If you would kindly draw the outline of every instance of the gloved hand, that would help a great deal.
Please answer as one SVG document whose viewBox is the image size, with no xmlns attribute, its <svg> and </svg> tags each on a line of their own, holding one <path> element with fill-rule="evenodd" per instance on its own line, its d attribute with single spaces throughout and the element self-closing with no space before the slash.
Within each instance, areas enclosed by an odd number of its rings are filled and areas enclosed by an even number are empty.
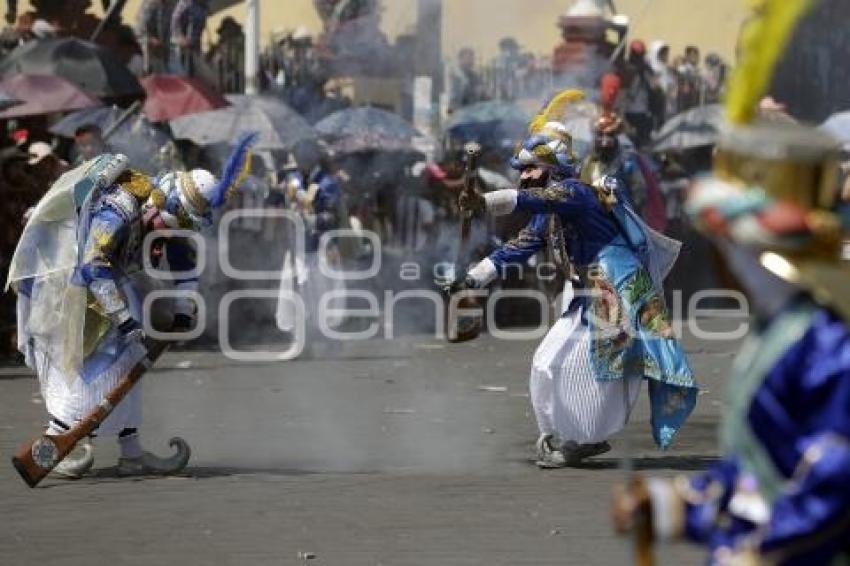
<svg viewBox="0 0 850 566">
<path fill-rule="evenodd" d="M 187 314 L 178 313 L 174 316 L 172 324 L 171 331 L 175 333 L 183 333 L 192 330 L 195 322 L 194 317 Z"/>
<path fill-rule="evenodd" d="M 481 210 L 484 210 L 486 206 L 486 202 L 483 195 L 476 191 L 472 195 L 468 195 L 466 191 L 464 191 L 459 194 L 458 203 L 459 209 L 463 212 L 475 213 Z"/>
<path fill-rule="evenodd" d="M 445 294 L 450 296 L 468 290 L 478 288 L 477 282 L 472 278 L 467 276 L 465 279 L 457 279 L 447 285 L 443 289 Z"/>
</svg>

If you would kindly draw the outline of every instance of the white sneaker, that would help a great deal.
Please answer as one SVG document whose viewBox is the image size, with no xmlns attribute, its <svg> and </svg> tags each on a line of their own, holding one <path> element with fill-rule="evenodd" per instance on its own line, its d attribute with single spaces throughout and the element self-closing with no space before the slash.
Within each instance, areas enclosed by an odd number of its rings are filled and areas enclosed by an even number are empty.
<svg viewBox="0 0 850 566">
<path fill-rule="evenodd" d="M 552 434 L 541 434 L 536 443 L 537 453 L 537 458 L 536 465 L 542 469 L 553 469 L 565 467 L 567 462 L 563 452 L 554 446 L 554 438 Z"/>
<path fill-rule="evenodd" d="M 76 480 L 81 478 L 90 471 L 94 464 L 93 447 L 88 441 L 85 441 L 78 446 L 83 450 L 83 455 L 78 458 L 73 458 L 71 454 L 67 456 L 54 467 L 51 471 L 51 475 L 64 479 Z"/>
</svg>

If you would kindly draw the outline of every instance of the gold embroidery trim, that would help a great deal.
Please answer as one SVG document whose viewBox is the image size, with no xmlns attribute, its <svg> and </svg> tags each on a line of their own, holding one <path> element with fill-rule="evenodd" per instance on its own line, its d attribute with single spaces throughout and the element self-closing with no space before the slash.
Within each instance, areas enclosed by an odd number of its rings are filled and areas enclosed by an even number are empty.
<svg viewBox="0 0 850 566">
<path fill-rule="evenodd" d="M 192 178 L 191 173 L 187 172 L 179 172 L 180 189 L 190 206 L 194 209 L 193 212 L 202 215 L 206 213 L 208 205 L 207 201 L 203 196 Z"/>
<path fill-rule="evenodd" d="M 154 187 L 147 175 L 135 170 L 126 170 L 118 177 L 117 181 L 120 186 L 139 200 L 147 200 L 154 189 Z"/>
</svg>

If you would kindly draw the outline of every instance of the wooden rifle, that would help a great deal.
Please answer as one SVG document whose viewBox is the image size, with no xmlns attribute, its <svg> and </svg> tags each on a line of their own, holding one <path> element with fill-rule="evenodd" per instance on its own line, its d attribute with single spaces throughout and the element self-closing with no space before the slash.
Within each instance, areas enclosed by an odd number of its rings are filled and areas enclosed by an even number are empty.
<svg viewBox="0 0 850 566">
<path fill-rule="evenodd" d="M 155 362 L 169 347 L 169 342 L 148 340 L 147 345 L 147 353 L 86 417 L 65 433 L 57 435 L 43 435 L 32 442 L 21 447 L 12 460 L 13 465 L 29 487 L 34 488 L 71 452 L 80 441 L 94 432 L 112 412 L 117 405 L 126 397 L 135 385 Z"/>
<path fill-rule="evenodd" d="M 475 297 L 467 295 L 456 301 L 449 298 L 446 320 L 447 330 L 446 334 L 449 342 L 458 343 L 472 340 L 480 334 L 482 326 L 481 316 L 465 317 L 459 316 L 458 310 L 470 310 L 479 308 L 478 302 Z M 478 164 L 481 152 L 481 146 L 473 141 L 464 146 L 466 159 L 464 173 L 464 185 L 461 196 L 465 196 L 467 202 L 471 202 L 478 197 Z M 467 259 L 469 238 L 473 216 L 473 211 L 460 208 L 460 241 L 455 263 L 457 270 Z M 456 308 L 450 308 L 454 302 Z"/>
</svg>

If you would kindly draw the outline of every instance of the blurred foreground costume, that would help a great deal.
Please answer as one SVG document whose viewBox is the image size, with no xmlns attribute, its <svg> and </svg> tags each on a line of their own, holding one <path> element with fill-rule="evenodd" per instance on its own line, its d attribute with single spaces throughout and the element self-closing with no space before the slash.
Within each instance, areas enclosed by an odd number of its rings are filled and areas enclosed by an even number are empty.
<svg viewBox="0 0 850 566">
<path fill-rule="evenodd" d="M 715 239 L 749 297 L 757 322 L 734 362 L 720 436 L 723 458 L 705 473 L 673 481 L 650 478 L 647 498 L 636 489 L 615 499 L 619 509 L 630 512 L 639 501 L 648 501 L 654 534 L 665 538 L 685 537 L 710 548 L 710 564 L 846 564 L 850 559 L 850 322 L 850 266 L 842 257 L 843 242 L 850 220 L 840 204 L 837 171 L 837 143 L 821 133 L 803 126 L 753 122 L 756 105 L 805 2 L 765 1 L 763 16 L 744 34 L 747 50 L 742 68 L 731 85 L 727 113 L 732 124 L 721 139 L 715 159 L 714 176 L 696 184 L 687 206 L 699 227 Z"/>
<path fill-rule="evenodd" d="M 220 182 L 206 170 L 172 173 L 154 180 L 131 168 L 125 155 L 102 154 L 61 176 L 33 211 L 16 250 L 8 280 L 18 294 L 19 347 L 28 366 L 37 372 L 50 421 L 46 434 L 61 434 L 86 416 L 145 355 L 145 327 L 186 332 L 193 326 L 196 308 L 188 294 L 196 289 L 195 250 L 190 239 L 173 235 L 156 239 L 143 259 L 145 236 L 160 229 L 199 231 L 212 223 L 212 212 L 225 202 L 226 193 L 240 181 L 244 168 L 249 165 L 248 149 L 252 138 L 245 137 L 231 157 Z M 171 439 L 176 452 L 171 458 L 160 459 L 142 450 L 138 432 L 141 421 L 141 389 L 137 385 L 99 428 L 98 435 L 118 435 L 121 451 L 117 469 L 119 475 L 179 472 L 188 463 L 189 447 L 182 439 Z M 142 302 L 146 293 L 171 277 L 177 290 L 187 293 L 172 301 L 156 301 L 169 307 L 142 313 Z M 66 459 L 54 471 L 62 476 L 79 477 L 93 465 L 91 445 L 85 445 L 85 456 L 77 461 Z M 168 272 L 155 279 L 147 266 Z"/>
<path fill-rule="evenodd" d="M 737 131 L 726 140 L 717 159 L 718 177 L 698 184 L 689 202 L 690 211 L 708 232 L 717 237 L 731 267 L 751 297 L 758 324 L 736 357 L 728 393 L 727 409 L 721 429 L 722 460 L 703 475 L 671 481 L 651 479 L 649 483 L 656 534 L 667 537 L 684 536 L 712 549 L 712 563 L 722 564 L 728 555 L 781 564 L 831 564 L 841 553 L 845 561 L 850 559 L 850 315 L 847 291 L 850 269 L 841 259 L 842 232 L 850 222 L 832 213 L 838 192 L 830 153 L 834 143 L 800 127 L 759 126 Z M 799 183 L 804 180 L 823 179 L 821 186 Z M 760 181 L 751 172 L 770 170 Z"/>
<path fill-rule="evenodd" d="M 567 91 L 557 96 L 531 125 L 531 135 L 511 162 L 513 167 L 523 172 L 521 189 L 488 192 L 479 204 L 492 214 L 503 215 L 518 210 L 533 213 L 531 221 L 520 234 L 469 271 L 465 287 L 478 288 L 490 283 L 511 264 L 523 264 L 535 253 L 549 245 L 557 266 L 573 276 L 564 293 L 561 315 L 534 354 L 530 380 L 531 398 L 541 435 L 537 446 L 540 467 L 554 467 L 576 464 L 583 458 L 609 451 L 608 438 L 622 429 L 636 400 L 643 380 L 647 380 L 652 408 L 652 431 L 656 444 L 666 449 L 694 407 L 697 393 L 692 372 L 680 343 L 674 337 L 664 302 L 662 283 L 678 255 L 679 244 L 650 230 L 623 200 L 615 180 L 604 176 L 592 187 L 576 179 L 570 138 L 562 124 L 551 121 L 571 102 L 582 98 L 581 92 Z M 527 173 L 543 169 L 545 176 L 526 183 Z"/>
</svg>

